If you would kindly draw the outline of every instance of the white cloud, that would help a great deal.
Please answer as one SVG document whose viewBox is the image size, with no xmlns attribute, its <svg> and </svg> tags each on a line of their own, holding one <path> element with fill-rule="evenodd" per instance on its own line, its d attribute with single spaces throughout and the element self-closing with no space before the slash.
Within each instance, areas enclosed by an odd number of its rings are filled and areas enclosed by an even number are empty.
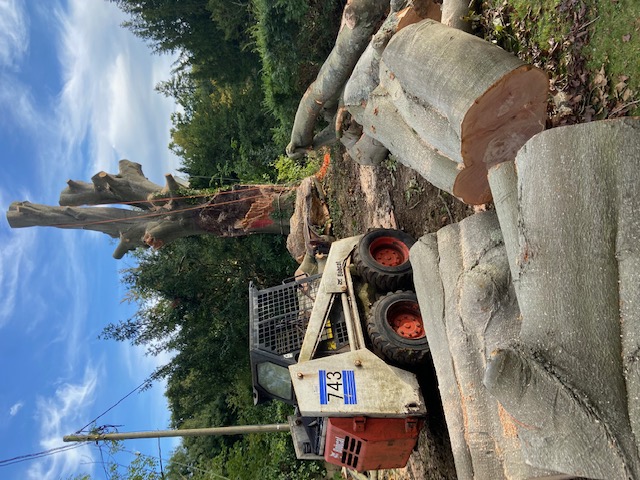
<svg viewBox="0 0 640 480">
<path fill-rule="evenodd" d="M 171 112 L 176 108 L 173 102 L 152 90 L 157 82 L 169 78 L 172 58 L 165 56 L 151 56 L 147 45 L 119 25 L 127 18 L 112 3 L 101 0 L 70 0 L 67 12 L 59 12 L 61 27 L 60 61 L 63 67 L 64 88 L 60 100 L 60 123 L 70 151 L 86 143 L 88 147 L 89 164 L 85 174 L 90 176 L 100 170 L 115 171 L 119 158 L 126 158 L 141 163 L 151 180 L 160 181 L 163 174 L 177 168 L 179 161 L 168 149 Z"/>
<path fill-rule="evenodd" d="M 24 405 L 24 402 L 21 401 L 16 403 L 12 406 L 11 407 L 9 411 L 10 416 L 15 417 Z"/>
<path fill-rule="evenodd" d="M 23 1 L 17 0 L 4 0 L 0 2 L 0 66 L 11 67 L 25 54 L 28 49 L 28 18 L 25 12 Z"/>
<path fill-rule="evenodd" d="M 0 328 L 13 318 L 21 285 L 21 279 L 30 274 L 33 270 L 34 266 L 27 257 L 28 251 L 33 248 L 34 242 L 34 232 L 25 232 L 24 236 L 20 233 L 9 238 L 0 251 L 0 290 L 3 298 L 0 304 Z"/>
<path fill-rule="evenodd" d="M 3 117 L 2 121 L 11 128 L 20 128 L 34 135 L 41 136 L 48 126 L 35 106 L 31 91 L 27 86 L 19 82 L 16 77 L 5 73 L 0 73 L 0 108 L 3 112 Z"/>
<path fill-rule="evenodd" d="M 15 315 L 15 311 L 20 294 L 26 287 L 25 283 L 36 266 L 29 256 L 36 242 L 36 231 L 25 229 L 9 233 L 7 224 L 4 218 L 0 224 L 0 241 L 2 245 L 0 252 L 0 290 L 2 294 L 2 302 L 0 302 L 0 328 L 7 324 Z M 0 211 L 4 212 L 8 211 L 8 205 L 0 190 Z"/>
<path fill-rule="evenodd" d="M 40 446 L 43 450 L 47 450 L 63 446 L 62 437 L 83 426 L 87 419 L 94 401 L 99 378 L 101 374 L 98 368 L 87 367 L 81 382 L 75 384 L 71 383 L 65 383 L 59 386 L 52 397 L 37 399 L 37 407 L 36 420 L 41 425 L 40 438 Z M 46 457 L 33 463 L 27 472 L 29 479 L 45 480 L 64 478 L 77 473 L 92 469 L 87 464 L 93 457 L 90 447 L 86 444 L 81 447 Z"/>
</svg>

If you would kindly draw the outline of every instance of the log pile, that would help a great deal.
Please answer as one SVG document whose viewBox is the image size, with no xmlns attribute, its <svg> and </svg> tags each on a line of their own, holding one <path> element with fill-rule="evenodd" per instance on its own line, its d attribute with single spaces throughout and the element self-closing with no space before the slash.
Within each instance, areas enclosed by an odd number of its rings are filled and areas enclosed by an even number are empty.
<svg viewBox="0 0 640 480">
<path fill-rule="evenodd" d="M 349 2 L 351 24 L 344 21 L 334 51 L 301 102 L 296 117 L 287 153 L 298 156 L 330 138 L 325 130 L 313 139 L 312 132 L 322 107 L 341 93 L 338 110 L 325 110 L 326 117 L 333 119 L 337 132 L 334 138 L 340 138 L 356 161 L 366 165 L 379 164 L 390 151 L 398 161 L 415 170 L 436 186 L 471 204 L 482 204 L 492 200 L 486 172 L 492 165 L 514 159 L 517 151 L 527 140 L 544 128 L 549 80 L 544 72 L 525 64 L 508 52 L 469 34 L 438 22 L 430 2 L 402 2 L 411 4 L 400 10 L 393 10 L 368 44 L 343 39 L 351 26 L 359 31 L 357 39 L 362 40 L 375 24 L 372 19 L 380 16 L 380 9 L 366 8 L 369 2 L 353 0 Z M 334 65 L 338 58 L 350 67 L 348 78 L 343 70 L 337 77 Z M 458 9 L 445 2 L 442 13 Z M 326 75 L 332 75 L 334 82 L 327 82 Z M 465 23 L 449 21 L 459 26 Z"/>
</svg>

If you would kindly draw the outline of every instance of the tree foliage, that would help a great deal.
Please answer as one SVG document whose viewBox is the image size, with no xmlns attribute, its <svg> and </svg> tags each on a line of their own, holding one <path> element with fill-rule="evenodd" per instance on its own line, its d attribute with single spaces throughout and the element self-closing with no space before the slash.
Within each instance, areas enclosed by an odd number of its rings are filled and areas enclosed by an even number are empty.
<svg viewBox="0 0 640 480">
<path fill-rule="evenodd" d="M 139 309 L 132 318 L 106 326 L 102 337 L 146 346 L 149 354 L 172 353 L 171 361 L 154 372 L 151 379 L 167 378 L 167 398 L 172 412 L 172 428 L 195 428 L 250 423 L 268 423 L 285 420 L 287 411 L 281 407 L 257 408 L 253 406 L 248 353 L 248 282 L 252 281 L 262 286 L 278 283 L 296 267 L 283 245 L 284 239 L 279 236 L 256 235 L 244 238 L 232 239 L 204 236 L 181 239 L 155 252 L 139 252 L 138 265 L 123 271 L 123 281 L 128 290 L 128 300 L 137 302 Z M 179 462 L 195 473 L 201 468 L 217 468 L 206 459 L 218 458 L 221 469 L 229 472 L 227 465 L 234 457 L 238 462 L 240 452 L 250 447 L 257 467 L 266 460 L 258 453 L 261 448 L 274 447 L 268 443 L 277 441 L 232 437 L 197 437 L 184 439 L 182 449 L 175 454 L 185 457 Z M 287 451 L 286 441 L 279 437 L 284 444 L 277 448 Z"/>
<path fill-rule="evenodd" d="M 230 82 L 241 81 L 254 74 L 259 62 L 257 56 L 249 49 L 243 32 L 251 22 L 251 15 L 247 8 L 240 7 L 237 3 L 219 0 L 110 0 L 131 17 L 123 25 L 143 39 L 158 53 L 181 53 L 180 68 L 188 68 L 198 65 L 197 74 L 202 78 L 214 78 Z"/>
<path fill-rule="evenodd" d="M 178 100 L 183 110 L 173 114 L 172 142 L 169 147 L 184 160 L 182 170 L 189 175 L 193 186 L 198 187 L 206 187 L 223 183 L 220 179 L 241 179 L 245 181 L 259 181 L 270 177 L 270 164 L 280 151 L 272 142 L 270 129 L 265 126 L 273 124 L 273 118 L 262 108 L 263 94 L 259 84 L 251 79 L 235 84 L 221 84 L 212 80 L 208 82 L 191 80 L 192 84 L 188 88 L 191 95 L 181 95 Z"/>
<path fill-rule="evenodd" d="M 252 0 L 251 9 L 256 21 L 249 31 L 261 60 L 261 69 L 266 108 L 277 120 L 274 130 L 274 141 L 283 148 L 288 142 L 290 133 L 298 103 L 308 85 L 312 82 L 333 46 L 340 23 L 339 19 L 346 1 L 306 0 Z"/>
</svg>

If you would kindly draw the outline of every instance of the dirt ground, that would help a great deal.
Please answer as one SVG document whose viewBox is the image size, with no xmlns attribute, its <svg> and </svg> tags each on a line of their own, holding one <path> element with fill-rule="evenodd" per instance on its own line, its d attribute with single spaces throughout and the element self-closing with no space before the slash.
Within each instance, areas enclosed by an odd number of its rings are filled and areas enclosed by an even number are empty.
<svg viewBox="0 0 640 480">
<path fill-rule="evenodd" d="M 388 162 L 378 167 L 362 167 L 341 152 L 332 152 L 332 162 L 323 183 L 333 225 L 333 234 L 339 238 L 364 233 L 371 228 L 380 227 L 400 228 L 417 239 L 425 234 L 434 232 L 446 225 L 460 220 L 474 213 L 474 209 L 462 203 L 450 195 L 434 187 L 413 171 L 398 163 Z M 417 449 L 404 469 L 379 472 L 379 480 L 447 480 L 456 478 L 449 440 L 433 368 L 429 365 L 418 374 L 429 413 L 421 433 Z"/>
<path fill-rule="evenodd" d="M 333 153 L 331 164 L 323 183 L 324 190 L 329 200 L 329 208 L 332 219 L 334 236 L 341 238 L 363 233 L 372 228 L 379 227 L 390 227 L 402 229 L 417 239 L 427 233 L 434 232 L 446 225 L 458 221 L 474 212 L 472 208 L 462 203 L 450 195 L 434 187 L 412 170 L 392 161 L 378 167 L 360 166 L 346 155 Z"/>
</svg>

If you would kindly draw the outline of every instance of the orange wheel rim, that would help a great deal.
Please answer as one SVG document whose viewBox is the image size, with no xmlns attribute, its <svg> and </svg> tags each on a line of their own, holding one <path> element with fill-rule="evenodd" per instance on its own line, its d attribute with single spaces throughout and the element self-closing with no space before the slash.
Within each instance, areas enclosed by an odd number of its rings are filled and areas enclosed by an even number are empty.
<svg viewBox="0 0 640 480">
<path fill-rule="evenodd" d="M 381 237 L 374 240 L 371 244 L 369 250 L 371 257 L 378 263 L 386 267 L 397 267 L 407 262 L 409 258 L 409 251 L 406 245 L 402 242 L 392 237 Z"/>
<path fill-rule="evenodd" d="M 409 301 L 403 301 L 392 306 L 389 310 L 387 320 L 389 324 L 395 333 L 404 338 L 412 340 L 416 340 L 425 337 L 425 333 L 423 321 L 417 303 Z"/>
</svg>

